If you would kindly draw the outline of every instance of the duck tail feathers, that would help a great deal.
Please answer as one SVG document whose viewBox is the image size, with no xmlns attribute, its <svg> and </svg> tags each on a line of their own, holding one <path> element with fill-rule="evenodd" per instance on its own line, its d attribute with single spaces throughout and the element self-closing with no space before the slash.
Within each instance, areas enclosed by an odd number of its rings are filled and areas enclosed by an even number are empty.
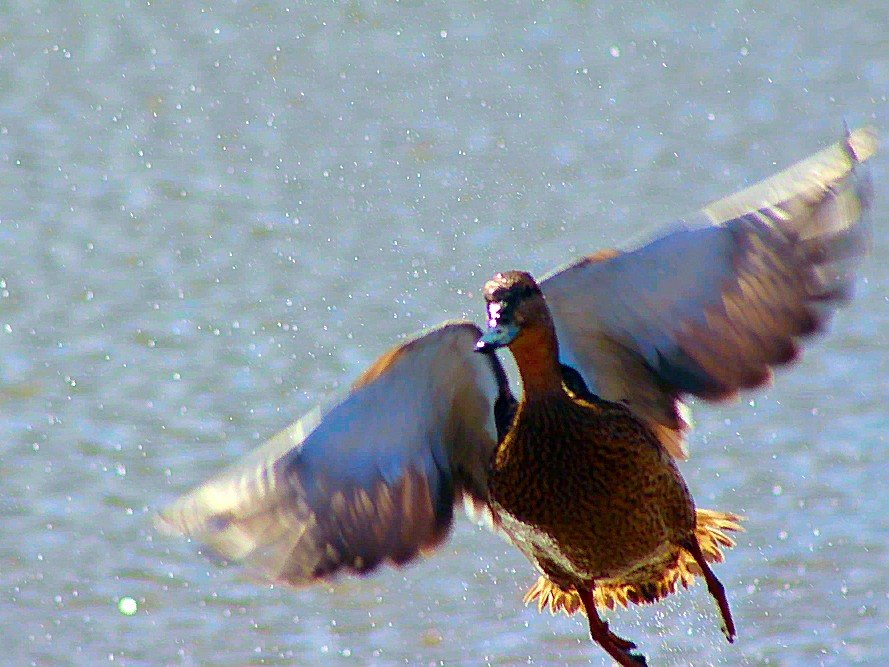
<svg viewBox="0 0 889 667">
<path fill-rule="evenodd" d="M 655 602 L 675 592 L 680 584 L 687 589 L 702 572 L 691 554 L 683 549 L 679 549 L 665 566 L 658 568 L 661 574 L 651 577 L 651 566 L 646 566 L 638 575 L 625 580 L 603 580 L 597 583 L 594 590 L 594 599 L 598 608 L 613 609 L 618 606 L 627 608 L 630 604 L 645 604 Z M 697 509 L 696 536 L 707 562 L 724 562 L 724 549 L 735 546 L 735 540 L 727 533 L 744 531 L 740 523 L 744 519 L 737 514 Z M 570 616 L 577 612 L 586 613 L 580 598 L 574 589 L 563 589 L 545 576 L 541 576 L 530 588 L 523 599 L 526 604 L 536 600 L 539 612 L 547 609 L 552 614 L 563 612 Z"/>
</svg>

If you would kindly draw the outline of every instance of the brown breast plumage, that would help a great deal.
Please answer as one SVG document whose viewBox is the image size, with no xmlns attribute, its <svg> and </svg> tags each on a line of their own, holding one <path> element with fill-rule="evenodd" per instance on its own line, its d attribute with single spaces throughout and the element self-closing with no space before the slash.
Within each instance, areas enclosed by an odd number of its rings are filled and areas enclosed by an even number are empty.
<svg viewBox="0 0 889 667">
<path fill-rule="evenodd" d="M 504 528 L 546 575 L 565 584 L 619 577 L 640 567 L 648 559 L 657 558 L 694 532 L 694 504 L 672 460 L 646 428 L 622 406 L 605 402 L 589 403 L 561 393 L 524 403 L 509 435 L 499 447 L 492 468 L 490 489 Z"/>
</svg>

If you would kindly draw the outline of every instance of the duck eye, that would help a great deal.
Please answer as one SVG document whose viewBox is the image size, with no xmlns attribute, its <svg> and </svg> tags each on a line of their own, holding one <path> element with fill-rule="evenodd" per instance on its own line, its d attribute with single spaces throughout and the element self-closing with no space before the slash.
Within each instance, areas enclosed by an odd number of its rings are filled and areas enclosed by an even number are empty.
<svg viewBox="0 0 889 667">
<path fill-rule="evenodd" d="M 523 300 L 529 298 L 537 293 L 537 289 L 531 285 L 524 285 L 519 293 L 519 299 Z"/>
</svg>

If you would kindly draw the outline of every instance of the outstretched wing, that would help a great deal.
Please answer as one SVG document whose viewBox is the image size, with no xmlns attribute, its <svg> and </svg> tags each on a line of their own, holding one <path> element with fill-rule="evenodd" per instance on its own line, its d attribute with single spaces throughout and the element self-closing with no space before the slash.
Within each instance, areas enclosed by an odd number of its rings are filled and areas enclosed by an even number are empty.
<svg viewBox="0 0 889 667">
<path fill-rule="evenodd" d="M 563 362 L 578 370 L 592 392 L 610 400 L 623 401 L 653 426 L 674 456 L 685 458 L 684 433 L 688 425 L 682 414 L 681 396 L 688 393 L 712 400 L 733 397 L 740 389 L 756 387 L 770 381 L 772 366 L 792 361 L 799 354 L 798 338 L 819 330 L 850 292 L 853 267 L 866 246 L 867 232 L 860 219 L 870 200 L 870 182 L 854 168 L 873 154 L 878 144 L 874 131 L 865 128 L 848 134 L 846 139 L 750 188 L 709 205 L 662 238 L 631 252 L 608 251 L 583 259 L 540 282 L 555 319 Z"/>
<path fill-rule="evenodd" d="M 504 412 L 512 401 L 504 373 L 495 356 L 472 352 L 481 332 L 473 323 L 457 322 L 443 325 L 396 348 L 382 357 L 357 381 L 348 395 L 323 415 L 315 411 L 281 432 L 232 468 L 180 498 L 157 517 L 161 530 L 187 535 L 209 545 L 225 559 L 240 562 L 273 581 L 301 585 L 330 576 L 342 569 L 363 573 L 386 561 L 402 564 L 443 541 L 452 522 L 453 504 L 465 494 L 478 503 L 487 502 L 487 464 L 499 438 L 494 412 Z"/>
</svg>

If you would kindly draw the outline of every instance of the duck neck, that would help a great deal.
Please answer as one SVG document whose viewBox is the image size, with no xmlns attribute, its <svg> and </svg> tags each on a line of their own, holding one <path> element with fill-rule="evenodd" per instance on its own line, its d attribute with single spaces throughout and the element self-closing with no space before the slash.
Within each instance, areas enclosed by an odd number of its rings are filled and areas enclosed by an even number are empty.
<svg viewBox="0 0 889 667">
<path fill-rule="evenodd" d="M 561 369 L 558 356 L 558 344 L 554 328 L 550 323 L 534 325 L 523 332 L 522 336 L 509 347 L 516 361 L 521 377 L 526 401 L 532 401 L 536 398 L 558 394 L 563 394 Z"/>
</svg>

